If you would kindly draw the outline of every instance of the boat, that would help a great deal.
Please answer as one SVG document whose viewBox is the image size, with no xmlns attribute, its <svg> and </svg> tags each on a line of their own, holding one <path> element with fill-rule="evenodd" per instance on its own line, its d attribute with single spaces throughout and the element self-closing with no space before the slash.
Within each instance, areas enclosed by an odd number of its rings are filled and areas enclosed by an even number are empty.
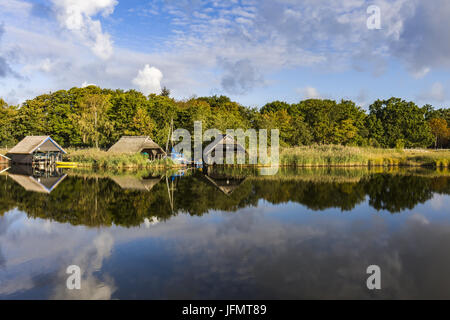
<svg viewBox="0 0 450 320">
<path fill-rule="evenodd" d="M 181 153 L 175 152 L 173 148 L 172 147 L 172 151 L 169 155 L 169 157 L 175 164 L 180 165 L 187 165 L 190 163 Z"/>
<path fill-rule="evenodd" d="M 76 167 L 78 166 L 78 164 L 74 162 L 56 162 L 56 165 L 59 167 L 63 167 L 67 168 Z"/>
</svg>

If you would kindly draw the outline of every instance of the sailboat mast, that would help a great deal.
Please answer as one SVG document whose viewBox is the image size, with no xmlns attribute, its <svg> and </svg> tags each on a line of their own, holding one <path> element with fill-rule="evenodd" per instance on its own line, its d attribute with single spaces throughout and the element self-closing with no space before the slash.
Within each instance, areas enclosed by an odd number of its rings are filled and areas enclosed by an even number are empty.
<svg viewBox="0 0 450 320">
<path fill-rule="evenodd" d="M 171 122 L 169 129 L 168 138 L 166 144 L 166 152 L 167 154 L 171 153 L 169 151 L 169 141 L 171 141 L 171 138 L 173 127 L 173 119 L 172 117 Z M 172 145 L 173 143 L 173 142 L 172 140 Z M 173 136 L 172 138 L 173 139 Z"/>
</svg>

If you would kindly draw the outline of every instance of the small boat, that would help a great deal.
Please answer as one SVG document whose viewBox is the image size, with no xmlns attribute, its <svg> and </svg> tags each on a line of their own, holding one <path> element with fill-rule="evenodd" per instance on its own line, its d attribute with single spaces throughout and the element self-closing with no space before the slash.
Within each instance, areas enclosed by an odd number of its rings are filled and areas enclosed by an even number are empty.
<svg viewBox="0 0 450 320">
<path fill-rule="evenodd" d="M 73 162 L 56 162 L 56 165 L 59 167 L 77 167 L 78 165 L 77 163 Z"/>
<path fill-rule="evenodd" d="M 185 165 L 189 164 L 189 162 L 183 155 L 183 154 L 176 152 L 172 149 L 172 154 L 171 152 L 169 156 L 175 164 L 180 165 Z"/>
</svg>

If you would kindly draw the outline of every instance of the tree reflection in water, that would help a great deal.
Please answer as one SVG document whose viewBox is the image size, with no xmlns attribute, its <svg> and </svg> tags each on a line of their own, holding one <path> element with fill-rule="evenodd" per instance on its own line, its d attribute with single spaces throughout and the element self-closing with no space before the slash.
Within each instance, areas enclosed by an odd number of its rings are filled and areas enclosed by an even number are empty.
<svg viewBox="0 0 450 320">
<path fill-rule="evenodd" d="M 201 216 L 213 210 L 233 212 L 246 207 L 256 206 L 261 199 L 274 204 L 293 202 L 303 205 L 312 210 L 320 211 L 330 208 L 338 208 L 344 211 L 350 211 L 368 198 L 369 205 L 377 210 L 386 210 L 392 213 L 397 213 L 414 207 L 431 199 L 434 194 L 450 194 L 450 176 L 445 172 L 421 170 L 412 172 L 408 171 L 387 172 L 383 170 L 354 169 L 286 170 L 273 177 L 260 176 L 253 170 L 192 171 L 187 173 L 151 173 L 123 174 L 112 176 L 96 173 L 60 172 L 61 175 L 69 174 L 63 179 L 49 177 L 59 184 L 48 193 L 34 192 L 19 183 L 15 173 L 1 173 L 0 178 L 0 216 L 16 207 L 30 216 L 76 225 L 83 225 L 92 227 L 117 225 L 131 227 L 140 225 L 145 221 L 165 221 L 175 215 L 186 213 L 197 216 Z M 46 185 L 43 176 L 35 179 Z"/>
</svg>

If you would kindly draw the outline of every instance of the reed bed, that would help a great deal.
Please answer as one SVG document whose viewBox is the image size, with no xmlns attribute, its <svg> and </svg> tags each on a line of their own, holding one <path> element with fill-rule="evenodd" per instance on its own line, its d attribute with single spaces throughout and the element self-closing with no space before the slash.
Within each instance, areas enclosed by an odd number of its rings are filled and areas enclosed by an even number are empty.
<svg viewBox="0 0 450 320">
<path fill-rule="evenodd" d="M 150 161 L 147 159 L 149 158 L 142 154 L 134 154 L 112 153 L 96 149 L 68 149 L 64 160 L 77 163 L 79 167 L 83 167 L 107 169 L 154 168 L 159 168 L 173 167 L 174 165 L 173 161 L 169 159 Z"/>
<path fill-rule="evenodd" d="M 348 147 L 335 145 L 318 146 L 287 148 L 280 151 L 280 166 L 315 167 L 341 166 L 345 167 L 360 166 L 408 166 L 412 167 L 417 166 L 449 167 L 450 163 L 450 150 L 427 150 L 417 149 L 413 150 L 385 149 L 354 147 Z"/>
</svg>

